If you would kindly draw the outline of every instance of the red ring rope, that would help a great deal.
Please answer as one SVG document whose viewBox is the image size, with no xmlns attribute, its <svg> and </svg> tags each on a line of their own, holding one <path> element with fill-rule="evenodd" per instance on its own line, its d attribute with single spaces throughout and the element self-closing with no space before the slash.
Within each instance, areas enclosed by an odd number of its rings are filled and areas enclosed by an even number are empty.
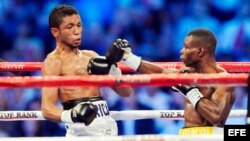
<svg viewBox="0 0 250 141">
<path fill-rule="evenodd" d="M 155 86 L 171 86 L 179 84 L 211 86 L 211 85 L 215 86 L 219 85 L 236 86 L 247 86 L 248 74 L 244 73 L 235 74 L 230 74 L 156 74 L 126 75 L 119 76 L 105 75 L 95 75 L 73 76 L 36 76 L 14 77 L 0 77 L 0 87 L 8 88 L 19 87 L 40 87 L 45 86 L 49 87 L 62 86 L 118 86 L 125 86 L 129 85 L 134 86 L 144 86 L 148 85 Z"/>
<path fill-rule="evenodd" d="M 0 71 L 37 71 L 41 70 L 42 62 L 1 62 L 0 65 Z M 250 62 L 218 62 L 218 66 L 219 65 L 224 68 L 229 72 L 250 72 Z M 156 64 L 161 66 L 165 68 L 177 68 L 177 69 L 184 63 L 180 62 L 153 62 Z M 122 70 L 124 72 L 133 72 L 131 69 L 124 65 L 120 63 L 118 63 L 118 65 Z"/>
</svg>

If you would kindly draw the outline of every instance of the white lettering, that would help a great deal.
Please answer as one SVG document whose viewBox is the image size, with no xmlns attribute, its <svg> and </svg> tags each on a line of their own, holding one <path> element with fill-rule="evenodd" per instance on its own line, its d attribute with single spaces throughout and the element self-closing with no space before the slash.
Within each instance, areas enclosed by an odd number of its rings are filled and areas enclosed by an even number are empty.
<svg viewBox="0 0 250 141">
<path fill-rule="evenodd" d="M 228 129 L 228 136 L 246 136 L 246 129 Z"/>
</svg>

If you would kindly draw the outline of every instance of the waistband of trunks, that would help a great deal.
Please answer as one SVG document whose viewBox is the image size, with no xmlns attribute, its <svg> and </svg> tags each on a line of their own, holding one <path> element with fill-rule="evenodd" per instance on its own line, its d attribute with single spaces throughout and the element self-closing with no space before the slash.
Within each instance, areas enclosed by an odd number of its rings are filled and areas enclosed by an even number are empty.
<svg viewBox="0 0 250 141">
<path fill-rule="evenodd" d="M 68 110 L 72 108 L 78 104 L 84 102 L 92 102 L 104 100 L 103 97 L 92 97 L 86 98 L 88 97 L 84 98 L 86 97 L 82 98 L 70 100 L 66 102 L 62 103 L 64 110 Z"/>
<path fill-rule="evenodd" d="M 223 130 L 224 132 L 223 128 L 219 127 L 207 126 L 202 126 L 198 127 L 186 127 L 179 130 L 179 135 L 205 135 L 209 134 L 207 135 L 218 134 L 223 134 Z"/>
</svg>

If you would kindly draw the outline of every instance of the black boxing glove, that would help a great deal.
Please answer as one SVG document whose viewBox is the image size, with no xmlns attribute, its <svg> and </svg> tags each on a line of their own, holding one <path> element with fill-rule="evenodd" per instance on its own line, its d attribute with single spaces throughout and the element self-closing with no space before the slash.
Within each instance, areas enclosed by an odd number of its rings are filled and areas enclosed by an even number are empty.
<svg viewBox="0 0 250 141">
<path fill-rule="evenodd" d="M 121 62 L 129 67 L 135 71 L 138 69 L 141 63 L 141 57 L 139 57 L 135 55 L 131 52 L 131 49 L 129 44 L 127 40 L 123 39 L 117 39 L 111 46 L 105 56 L 108 62 L 115 63 L 121 61 Z"/>
<path fill-rule="evenodd" d="M 75 123 L 80 122 L 78 123 L 83 123 L 87 126 L 94 120 L 97 114 L 97 108 L 90 102 L 84 102 L 77 105 L 71 109 L 69 110 L 64 110 L 61 115 L 61 121 L 67 123 Z"/>
<path fill-rule="evenodd" d="M 89 61 L 87 68 L 87 72 L 90 74 L 108 74 L 110 70 L 112 64 L 107 62 L 106 58 L 104 57 L 98 57 L 94 58 L 91 58 Z"/>
<path fill-rule="evenodd" d="M 107 61 L 105 57 L 99 57 L 95 58 L 91 58 L 88 64 L 87 71 L 90 74 L 99 74 L 103 75 L 105 74 L 116 75 L 120 75 L 122 74 L 120 69 L 118 68 L 116 64 L 111 64 L 111 63 Z"/>
<path fill-rule="evenodd" d="M 125 48 L 129 47 L 128 44 L 123 44 L 122 40 L 121 39 L 117 39 L 117 40 L 113 42 L 111 46 L 106 53 L 106 58 L 108 61 L 109 62 L 113 64 L 118 62 L 121 61 L 123 56 L 125 52 Z"/>
<path fill-rule="evenodd" d="M 191 102 L 194 107 L 195 108 L 196 108 L 196 104 L 198 103 L 200 99 L 204 97 L 203 95 L 196 86 L 191 86 L 180 84 L 176 86 L 172 86 L 172 88 L 171 86 L 172 90 L 179 92 L 181 92 L 181 94 L 182 94 Z M 191 73 L 187 70 L 184 70 L 179 73 L 184 73 L 188 75 L 188 73 Z"/>
</svg>

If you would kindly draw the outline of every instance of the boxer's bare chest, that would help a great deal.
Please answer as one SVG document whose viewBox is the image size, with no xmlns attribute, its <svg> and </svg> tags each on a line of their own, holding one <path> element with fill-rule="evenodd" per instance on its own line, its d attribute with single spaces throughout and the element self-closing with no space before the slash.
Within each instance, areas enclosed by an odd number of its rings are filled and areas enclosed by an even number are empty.
<svg viewBox="0 0 250 141">
<path fill-rule="evenodd" d="M 73 57 L 69 58 L 68 59 L 63 61 L 62 72 L 61 70 L 61 75 L 82 75 L 87 74 L 87 67 L 90 57 L 82 55 L 77 55 L 79 56 L 71 56 Z"/>
</svg>

